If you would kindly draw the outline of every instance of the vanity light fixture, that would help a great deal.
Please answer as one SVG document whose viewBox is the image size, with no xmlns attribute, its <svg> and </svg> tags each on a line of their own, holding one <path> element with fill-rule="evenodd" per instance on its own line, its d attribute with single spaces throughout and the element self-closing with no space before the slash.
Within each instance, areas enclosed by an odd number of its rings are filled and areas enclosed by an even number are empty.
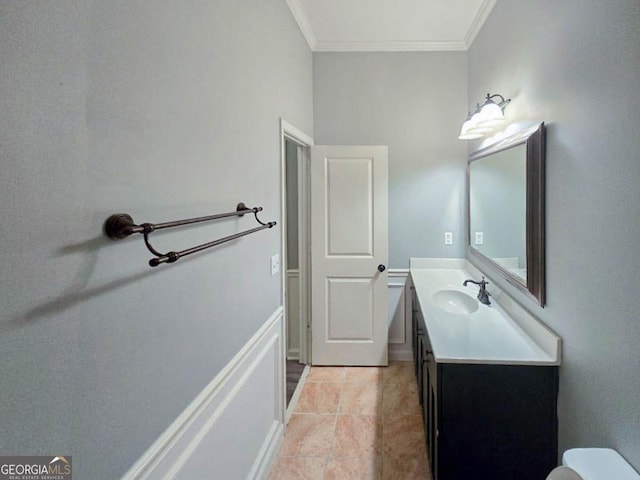
<svg viewBox="0 0 640 480">
<path fill-rule="evenodd" d="M 485 134 L 480 131 L 473 129 L 472 116 L 471 112 L 468 112 L 467 120 L 463 123 L 460 134 L 458 138 L 462 140 L 468 140 L 480 138 Z"/>
<path fill-rule="evenodd" d="M 505 99 L 501 94 L 492 94 L 487 93 L 484 104 L 483 105 L 477 104 L 473 113 L 469 112 L 466 120 L 463 124 L 458 139 L 467 140 L 480 138 L 491 132 L 497 127 L 504 123 L 504 109 L 511 99 Z M 501 103 L 496 103 L 493 99 L 499 97 Z"/>
</svg>

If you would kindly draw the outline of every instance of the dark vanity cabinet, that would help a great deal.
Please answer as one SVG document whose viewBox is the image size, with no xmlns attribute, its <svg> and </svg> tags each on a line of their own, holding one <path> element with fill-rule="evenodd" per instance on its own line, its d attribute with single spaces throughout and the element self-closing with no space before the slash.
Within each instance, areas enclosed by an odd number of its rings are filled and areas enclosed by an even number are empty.
<svg viewBox="0 0 640 480">
<path fill-rule="evenodd" d="M 418 307 L 418 303 L 416 295 L 415 289 L 412 285 L 411 289 L 412 299 L 412 330 L 413 334 L 412 339 L 412 347 L 416 379 L 418 384 L 419 400 L 421 406 L 423 403 L 423 371 L 426 363 L 424 344 L 425 339 L 424 320 L 422 317 L 422 313 Z"/>
<path fill-rule="evenodd" d="M 501 480 L 543 480 L 557 464 L 557 416 L 558 366 L 546 366 L 466 363 L 444 363 L 435 361 L 429 341 L 428 332 L 413 288 L 413 342 L 416 377 L 420 393 L 429 461 L 434 480 L 492 479 Z"/>
</svg>

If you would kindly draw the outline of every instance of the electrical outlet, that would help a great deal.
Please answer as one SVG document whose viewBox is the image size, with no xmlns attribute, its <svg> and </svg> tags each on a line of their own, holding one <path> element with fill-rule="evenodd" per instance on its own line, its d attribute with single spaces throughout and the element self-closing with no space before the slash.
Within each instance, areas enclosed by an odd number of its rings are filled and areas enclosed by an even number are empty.
<svg viewBox="0 0 640 480">
<path fill-rule="evenodd" d="M 475 232 L 475 244 L 478 245 L 482 245 L 483 243 L 483 232 Z"/>
<path fill-rule="evenodd" d="M 279 272 L 280 268 L 280 263 L 279 254 L 276 254 L 271 257 L 271 276 L 275 275 Z"/>
<path fill-rule="evenodd" d="M 453 233 L 451 232 L 445 232 L 444 235 L 444 244 L 447 245 L 453 245 Z"/>
</svg>

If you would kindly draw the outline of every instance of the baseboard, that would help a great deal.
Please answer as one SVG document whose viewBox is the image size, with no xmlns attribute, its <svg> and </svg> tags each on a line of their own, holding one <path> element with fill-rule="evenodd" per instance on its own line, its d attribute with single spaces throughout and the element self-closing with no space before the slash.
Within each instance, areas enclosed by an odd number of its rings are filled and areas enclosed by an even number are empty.
<svg viewBox="0 0 640 480">
<path fill-rule="evenodd" d="M 262 479 L 266 477 L 271 464 L 277 453 L 284 431 L 284 383 L 283 308 L 279 307 L 249 341 L 130 469 L 122 478 L 126 480 L 156 479 L 233 478 Z"/>
<path fill-rule="evenodd" d="M 402 350 L 394 351 L 390 349 L 388 354 L 389 356 L 389 360 L 392 361 L 413 361 L 413 354 L 411 350 Z"/>
</svg>

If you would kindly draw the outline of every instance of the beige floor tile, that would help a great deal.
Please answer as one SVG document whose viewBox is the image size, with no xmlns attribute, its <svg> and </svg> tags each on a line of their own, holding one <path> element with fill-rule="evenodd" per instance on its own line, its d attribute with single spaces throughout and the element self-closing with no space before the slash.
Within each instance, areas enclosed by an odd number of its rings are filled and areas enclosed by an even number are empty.
<svg viewBox="0 0 640 480">
<path fill-rule="evenodd" d="M 432 478 L 429 470 L 426 457 L 415 456 L 406 456 L 400 459 L 390 459 L 383 455 L 382 476 L 382 480 L 429 480 Z"/>
<path fill-rule="evenodd" d="M 383 458 L 383 463 L 391 460 L 400 462 L 405 458 L 424 457 L 426 460 L 426 446 L 423 421 L 421 416 L 385 416 L 383 422 L 382 446 Z"/>
<path fill-rule="evenodd" d="M 382 385 L 374 383 L 352 383 L 350 384 L 344 384 L 339 409 L 339 414 L 368 415 L 382 415 Z"/>
<path fill-rule="evenodd" d="M 279 456 L 284 457 L 306 456 L 323 457 L 329 454 L 336 419 L 336 415 L 298 414 L 293 414 L 286 428 L 284 439 L 280 447 Z"/>
<path fill-rule="evenodd" d="M 383 401 L 383 413 L 385 416 L 398 415 L 410 415 L 419 416 L 422 414 L 419 402 L 417 385 L 414 383 L 398 384 L 388 383 L 383 385 L 383 391 L 382 395 Z"/>
<path fill-rule="evenodd" d="M 345 370 L 346 375 L 345 380 L 346 383 L 381 383 L 382 381 L 383 371 L 385 367 L 346 367 Z"/>
<path fill-rule="evenodd" d="M 345 377 L 345 367 L 330 367 L 314 366 L 310 368 L 306 381 L 306 382 L 317 383 L 344 383 Z"/>
<path fill-rule="evenodd" d="M 410 362 L 396 362 L 387 367 L 312 367 L 294 413 L 289 423 L 276 461 L 268 480 L 351 480 L 430 480 L 423 426 L 413 366 Z"/>
<path fill-rule="evenodd" d="M 359 457 L 337 458 L 331 458 L 328 462 L 325 471 L 324 480 L 380 480 L 382 473 L 382 461 L 379 455 L 373 454 L 367 456 Z"/>
<path fill-rule="evenodd" d="M 326 461 L 324 457 L 279 457 L 276 462 L 270 473 L 269 480 L 323 480 L 324 474 L 324 467 Z"/>
<path fill-rule="evenodd" d="M 365 456 L 380 453 L 381 445 L 382 422 L 380 417 L 360 415 L 337 415 L 336 426 L 331 451 L 333 457 L 342 457 Z"/>
<path fill-rule="evenodd" d="M 383 463 L 382 480 L 431 480 L 431 475 L 429 470 L 422 417 L 418 415 L 414 416 L 404 415 L 406 416 L 385 416 L 383 422 L 382 458 Z"/>
<path fill-rule="evenodd" d="M 316 413 L 325 414 L 337 412 L 340 401 L 343 384 L 335 383 L 305 383 L 295 408 L 294 413 Z"/>
<path fill-rule="evenodd" d="M 386 384 L 390 383 L 399 384 L 416 383 L 414 367 L 411 362 L 394 362 L 384 369 L 383 370 L 383 382 Z"/>
</svg>

